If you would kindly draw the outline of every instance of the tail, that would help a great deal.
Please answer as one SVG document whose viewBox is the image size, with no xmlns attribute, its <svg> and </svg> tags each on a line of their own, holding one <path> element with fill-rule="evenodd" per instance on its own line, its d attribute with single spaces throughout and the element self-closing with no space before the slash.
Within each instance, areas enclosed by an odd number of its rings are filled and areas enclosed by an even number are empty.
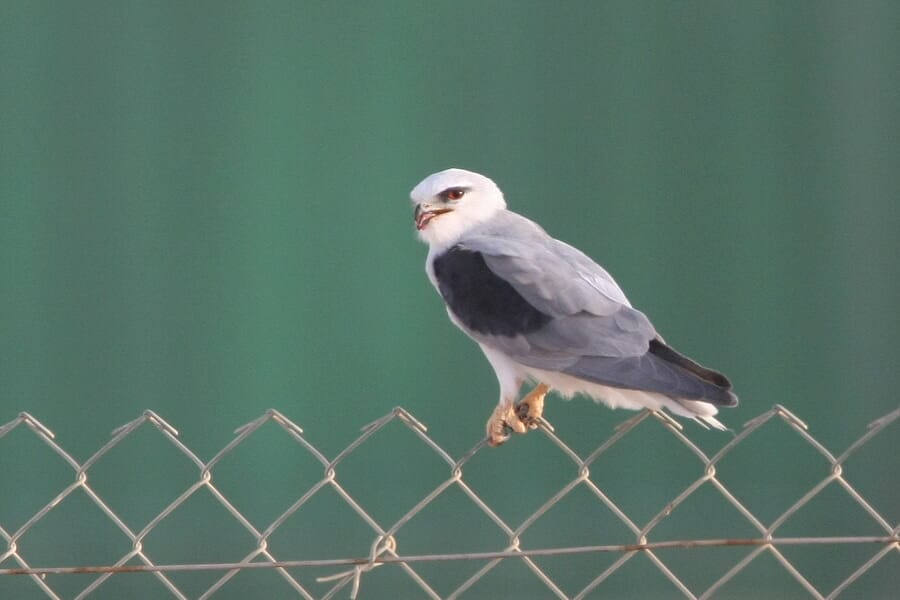
<svg viewBox="0 0 900 600">
<path fill-rule="evenodd" d="M 644 355 L 623 357 L 597 356 L 584 356 L 561 372 L 589 382 L 613 388 L 656 394 L 669 400 L 663 403 L 677 414 L 690 417 L 711 417 L 717 413 L 717 407 L 732 407 L 738 404 L 738 397 L 733 393 L 731 383 L 723 374 L 706 368 L 670 348 L 660 338 L 650 340 L 648 351 Z M 711 426 L 719 428 L 720 424 L 708 422 Z"/>
<path fill-rule="evenodd" d="M 702 399 L 717 406 L 732 407 L 738 405 L 738 397 L 733 393 L 731 381 L 722 373 L 706 368 L 668 346 L 658 337 L 649 342 L 649 353 L 666 362 L 692 374 L 711 386 L 706 386 L 712 393 Z"/>
</svg>

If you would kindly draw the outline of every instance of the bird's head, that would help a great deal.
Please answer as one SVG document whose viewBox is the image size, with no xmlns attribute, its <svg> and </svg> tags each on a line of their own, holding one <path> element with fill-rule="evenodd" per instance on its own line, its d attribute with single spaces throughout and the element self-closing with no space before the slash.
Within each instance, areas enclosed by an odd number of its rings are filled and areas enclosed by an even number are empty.
<svg viewBox="0 0 900 600">
<path fill-rule="evenodd" d="M 496 213 L 505 209 L 506 205 L 502 192 L 492 180 L 482 175 L 467 170 L 452 168 L 428 176 L 411 191 L 410 196 L 414 206 L 414 220 L 420 239 L 432 246 L 445 247 L 453 244 L 467 229 L 488 219 Z"/>
</svg>

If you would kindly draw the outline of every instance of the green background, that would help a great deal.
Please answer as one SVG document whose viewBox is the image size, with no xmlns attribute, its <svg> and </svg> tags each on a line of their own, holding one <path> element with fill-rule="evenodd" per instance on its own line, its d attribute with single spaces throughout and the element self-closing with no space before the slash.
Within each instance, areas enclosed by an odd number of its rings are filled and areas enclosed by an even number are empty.
<svg viewBox="0 0 900 600">
<path fill-rule="evenodd" d="M 733 429 L 780 402 L 805 419 L 824 446 L 841 453 L 874 419 L 897 407 L 900 321 L 900 8 L 894 2 L 189 2 L 5 2 L 0 11 L 0 423 L 28 410 L 80 461 L 99 448 L 113 429 L 151 408 L 179 429 L 181 439 L 205 461 L 232 439 L 232 430 L 274 406 L 305 428 L 311 441 L 333 458 L 363 426 L 401 404 L 428 425 L 435 440 L 457 457 L 478 442 L 497 394 L 493 373 L 475 346 L 452 326 L 423 272 L 425 248 L 414 239 L 408 192 L 424 175 L 453 165 L 486 173 L 505 190 L 509 204 L 604 264 L 672 345 L 731 376 L 743 403 L 720 416 Z M 450 473 L 431 453 L 395 423 L 338 469 L 338 478 L 386 528 Z M 827 463 L 786 427 L 773 426 L 753 436 L 719 469 L 724 481 L 768 523 L 829 472 Z M 664 429 L 650 422 L 591 471 L 595 482 L 643 524 L 703 470 Z M 159 436 L 143 428 L 89 473 L 92 485 L 136 531 L 198 476 Z M 321 468 L 272 426 L 236 451 L 215 479 L 255 525 L 263 528 L 323 474 Z M 561 453 L 536 433 L 475 457 L 471 485 L 515 526 L 577 474 Z M 130 543 L 78 494 L 19 541 L 19 551 L 33 565 L 109 564 L 128 551 Z M 74 479 L 71 471 L 23 428 L 0 439 L 0 525 L 10 533 Z M 162 523 L 144 546 L 156 562 L 240 560 L 254 545 L 207 495 Z M 280 559 L 366 556 L 374 536 L 337 499 L 323 497 L 272 542 Z M 400 532 L 402 554 L 504 549 L 504 536 L 457 493 Z M 537 525 L 523 546 L 550 547 L 634 541 L 586 494 L 577 493 Z M 847 464 L 848 477 L 890 522 L 900 519 L 897 446 L 884 435 Z M 546 409 L 560 436 L 585 455 L 631 414 L 554 398 Z M 712 494 L 672 517 L 652 540 L 754 534 L 738 515 Z M 795 535 L 880 534 L 870 518 L 833 489 L 783 532 Z M 875 547 L 786 550 L 786 554 L 825 594 L 876 551 Z M 802 597 L 803 590 L 766 554 L 724 589 L 720 598 Z M 698 594 L 742 557 L 746 549 L 667 552 L 659 556 Z M 592 597 L 678 597 L 677 590 L 643 557 L 636 557 Z M 518 561 L 509 561 L 464 598 L 552 597 Z M 572 595 L 611 563 L 613 556 L 538 561 Z M 277 574 L 258 570 L 235 577 L 215 598 L 290 597 Z M 383 567 L 364 578 L 361 598 L 422 597 L 396 567 Z M 90 597 L 160 598 L 166 592 L 151 575 L 115 576 Z M 883 598 L 900 585 L 896 554 L 848 591 L 847 597 Z M 442 595 L 450 592 L 481 564 L 424 565 L 420 571 Z M 43 597 L 29 579 L 1 577 L 0 599 Z M 685 423 L 687 435 L 713 451 L 732 437 Z M 72 597 L 92 580 L 73 575 L 46 580 L 63 597 Z M 193 598 L 216 578 L 206 573 L 172 577 Z M 300 570 L 296 574 L 317 597 L 328 589 Z"/>
</svg>

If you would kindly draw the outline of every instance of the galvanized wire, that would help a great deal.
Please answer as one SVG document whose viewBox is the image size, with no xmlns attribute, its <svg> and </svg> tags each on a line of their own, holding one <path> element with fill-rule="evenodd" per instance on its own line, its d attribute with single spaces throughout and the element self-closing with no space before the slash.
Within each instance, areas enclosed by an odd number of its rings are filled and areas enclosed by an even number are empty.
<svg viewBox="0 0 900 600">
<path fill-rule="evenodd" d="M 549 425 L 541 431 L 574 465 L 574 476 L 545 503 L 519 523 L 510 523 L 481 497 L 465 479 L 466 464 L 487 445 L 484 440 L 456 459 L 431 438 L 426 427 L 405 409 L 399 407 L 363 428 L 360 435 L 334 457 L 330 459 L 306 438 L 302 429 L 277 410 L 270 410 L 235 431 L 235 437 L 208 461 L 203 461 L 179 439 L 178 431 L 152 410 L 113 431 L 111 439 L 81 464 L 57 442 L 55 434 L 27 412 L 0 427 L 0 439 L 18 427 L 25 427 L 69 465 L 74 479 L 16 529 L 6 529 L 0 521 L 0 536 L 7 544 L 0 556 L 0 577 L 27 577 L 49 598 L 61 600 L 62 596 L 45 581 L 48 574 L 97 574 L 74 598 L 89 598 L 110 576 L 138 572 L 152 573 L 176 599 L 186 600 L 188 596 L 168 575 L 180 571 L 221 571 L 221 576 L 197 597 L 210 598 L 241 570 L 274 569 L 301 598 L 312 600 L 357 595 L 369 571 L 383 565 L 401 569 L 430 599 L 459 599 L 504 560 L 521 560 L 539 582 L 560 600 L 584 599 L 638 554 L 644 554 L 681 595 L 692 600 L 710 598 L 763 553 L 768 553 L 815 599 L 835 598 L 889 555 L 900 553 L 900 525 L 890 522 L 844 477 L 844 466 L 849 457 L 900 419 L 900 408 L 873 422 L 865 433 L 837 456 L 811 435 L 805 422 L 779 404 L 746 424 L 722 449 L 709 457 L 684 432 L 681 424 L 664 413 L 645 411 L 617 426 L 615 433 L 584 457 L 578 454 Z M 625 507 L 617 505 L 591 478 L 590 466 L 647 419 L 654 418 L 701 463 L 701 475 L 644 524 L 637 523 Z M 339 466 L 374 434 L 394 422 L 400 422 L 449 468 L 449 476 L 418 500 L 406 513 L 389 525 L 380 524 L 338 480 Z M 213 481 L 212 473 L 219 463 L 264 425 L 272 422 L 286 432 L 293 441 L 321 465 L 323 477 L 301 492 L 294 503 L 263 529 L 256 528 Z M 830 465 L 829 473 L 769 523 L 755 515 L 718 477 L 717 465 L 754 432 L 774 420 L 782 422 Z M 140 530 L 133 530 L 91 485 L 89 474 L 94 465 L 139 428 L 149 424 L 196 468 L 196 479 Z M 130 549 L 113 564 L 82 566 L 61 565 L 33 567 L 18 543 L 70 495 L 81 491 L 130 542 Z M 254 549 L 239 561 L 227 563 L 162 564 L 151 559 L 143 547 L 144 539 L 174 512 L 202 489 L 208 492 L 255 541 Z M 267 541 L 294 514 L 327 487 L 371 529 L 373 540 L 366 556 L 303 560 L 274 555 Z M 506 546 L 487 552 L 401 555 L 403 527 L 451 487 L 460 490 L 506 537 Z M 525 549 L 520 546 L 521 536 L 545 514 L 578 487 L 584 487 L 630 531 L 635 541 L 630 544 Z M 649 540 L 655 529 L 700 488 L 713 487 L 759 535 L 753 538 L 719 539 Z M 836 485 L 874 521 L 882 535 L 791 537 L 777 535 L 778 529 L 832 484 Z M 813 545 L 872 545 L 873 555 L 830 591 L 818 589 L 781 551 L 786 546 Z M 753 549 L 706 589 L 691 589 L 660 557 L 659 550 L 746 546 Z M 570 595 L 536 563 L 536 558 L 602 552 L 620 555 L 614 562 L 574 595 Z M 416 569 L 420 564 L 465 560 L 487 562 L 449 594 L 440 595 Z M 320 590 L 301 583 L 288 569 L 334 566 L 336 573 L 317 579 Z"/>
</svg>

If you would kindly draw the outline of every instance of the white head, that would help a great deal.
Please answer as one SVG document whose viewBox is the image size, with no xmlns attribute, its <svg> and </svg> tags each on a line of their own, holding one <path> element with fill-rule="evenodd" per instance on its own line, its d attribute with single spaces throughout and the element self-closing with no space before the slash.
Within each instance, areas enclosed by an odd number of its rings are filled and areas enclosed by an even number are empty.
<svg viewBox="0 0 900 600">
<path fill-rule="evenodd" d="M 505 209 L 506 205 L 502 192 L 492 180 L 480 174 L 465 170 L 453 168 L 430 175 L 423 180 L 411 191 L 410 196 L 415 208 L 414 218 L 419 238 L 433 247 L 447 247 L 455 243 L 464 232 L 471 227 L 488 219 L 496 213 Z"/>
</svg>

